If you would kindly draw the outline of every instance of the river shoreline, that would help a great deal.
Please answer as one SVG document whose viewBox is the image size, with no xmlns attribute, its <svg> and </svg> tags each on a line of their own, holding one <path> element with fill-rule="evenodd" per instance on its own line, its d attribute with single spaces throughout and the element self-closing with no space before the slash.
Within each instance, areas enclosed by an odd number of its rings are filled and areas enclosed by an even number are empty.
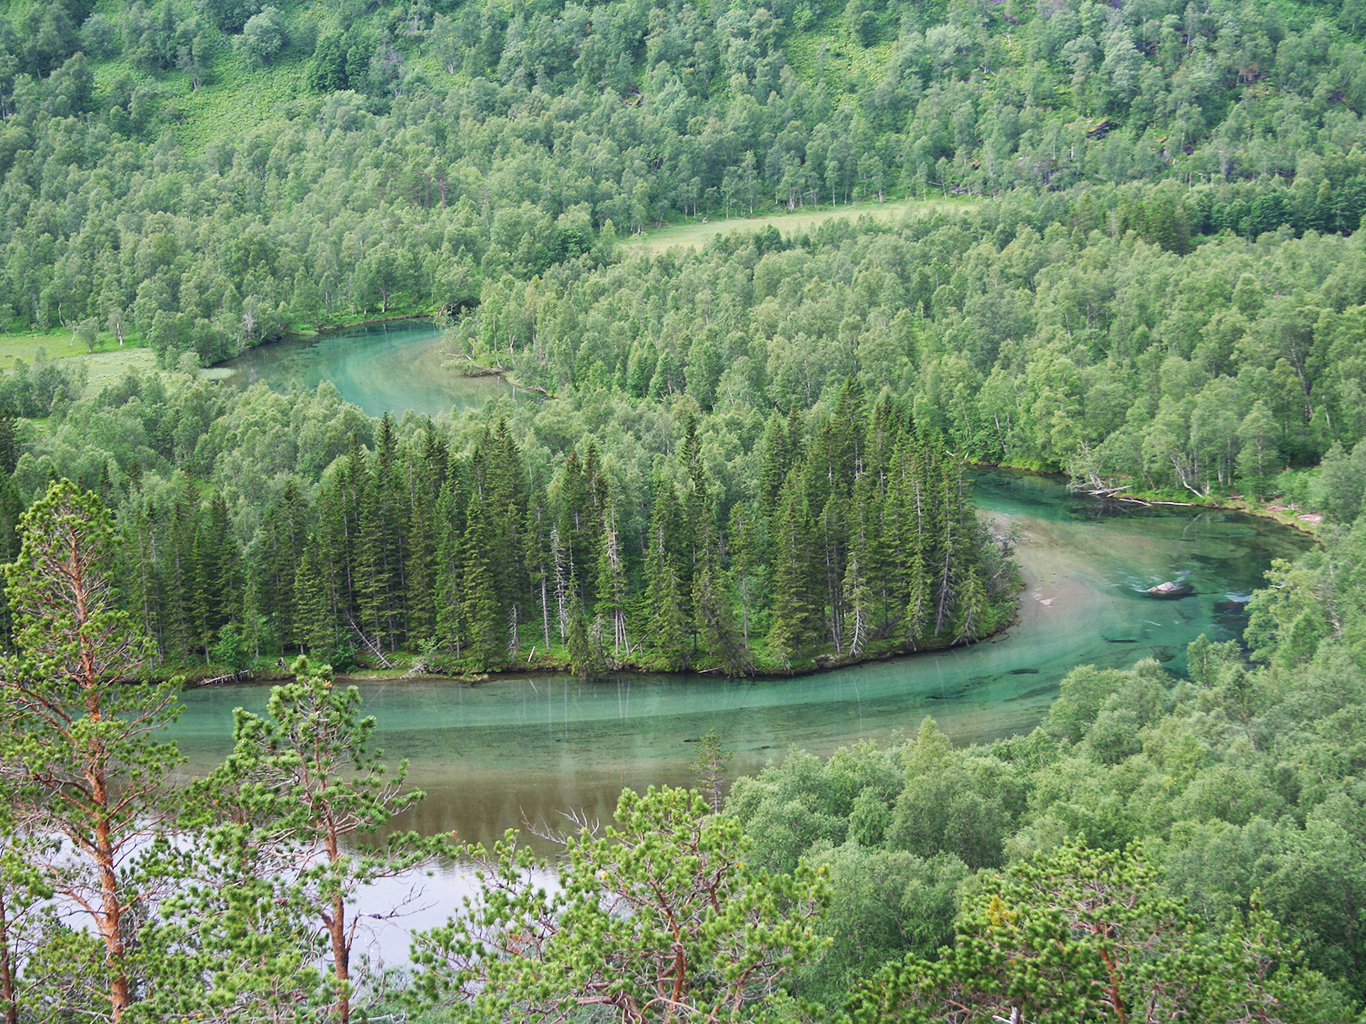
<svg viewBox="0 0 1366 1024">
<path fill-rule="evenodd" d="M 692 667 L 675 673 L 632 664 L 615 668 L 594 679 L 580 680 L 594 686 L 650 677 L 705 677 L 720 682 L 741 678 L 763 683 L 805 678 L 905 659 L 912 662 L 918 657 L 969 650 L 1004 639 L 1020 622 L 1032 601 L 1056 611 L 1063 610 L 1064 596 L 1045 596 L 1017 564 L 1016 599 L 1011 613 L 990 633 L 969 642 L 952 642 L 910 650 L 888 649 L 871 652 L 858 659 L 839 659 L 830 654 L 820 655 L 810 663 L 784 672 L 757 672 L 745 677 L 727 677 L 718 671 Z M 337 680 L 348 684 L 413 682 L 444 683 L 460 688 L 476 688 L 489 684 L 528 679 L 579 680 L 562 655 L 543 655 L 538 659 L 519 662 L 504 669 L 467 673 L 414 672 L 405 665 L 391 669 L 358 668 L 335 675 Z M 1156 497 L 1142 497 L 1141 491 L 1133 500 L 1091 498 L 1098 506 L 1107 503 L 1137 508 L 1158 507 L 1237 513 L 1294 529 L 1297 534 L 1318 539 L 1317 524 L 1296 519 L 1298 509 L 1211 502 L 1188 502 Z M 276 666 L 254 670 L 247 682 L 252 685 L 264 685 L 294 678 L 285 668 Z M 1010 467 L 978 465 L 974 467 L 1064 484 L 1066 476 Z M 1042 575 L 1057 575 L 1051 562 L 1034 568 Z M 204 683 L 186 682 L 186 690 L 199 689 Z M 400 652 L 399 661 L 412 657 L 412 652 Z"/>
<path fill-rule="evenodd" d="M 999 638 L 1016 624 L 1020 616 L 1021 599 L 1016 601 L 1013 614 L 990 633 L 971 641 L 959 641 L 907 650 L 892 649 L 874 652 L 856 659 L 838 659 L 830 655 L 818 655 L 813 664 L 793 668 L 786 672 L 757 672 L 742 676 L 727 676 L 719 670 L 691 667 L 675 671 L 625 664 L 592 678 L 582 678 L 559 660 L 516 663 L 503 669 L 466 673 L 415 672 L 410 669 L 361 669 L 333 674 L 335 681 L 346 683 L 448 682 L 468 689 L 506 680 L 535 678 L 558 679 L 576 679 L 588 685 L 617 682 L 622 679 L 673 676 L 681 678 L 701 676 L 722 681 L 744 679 L 759 682 L 775 682 L 812 676 L 920 655 L 934 655 L 960 649 L 966 650 Z M 203 680 L 186 679 L 183 689 L 188 691 L 224 685 L 265 685 L 294 679 L 293 673 L 277 665 L 269 668 L 249 669 L 244 676 L 234 677 L 213 668 L 205 668 L 214 674 Z M 414 656 L 415 652 L 396 652 L 396 657 Z M 1022 581 L 1017 591 L 1026 589 Z"/>
<path fill-rule="evenodd" d="M 1049 471 L 1006 463 L 976 462 L 971 464 L 975 469 L 998 471 L 1035 476 L 1062 482 L 1074 493 L 1087 496 L 1097 501 L 1144 506 L 1187 508 L 1237 512 L 1290 527 L 1317 539 L 1319 535 L 1318 528 L 1325 517 L 1320 513 L 1303 511 L 1294 505 L 1277 502 L 1253 502 L 1240 496 L 1232 496 L 1226 501 L 1211 499 L 1203 501 L 1178 500 L 1162 496 L 1165 492 L 1152 492 L 1126 486 L 1112 489 L 1110 495 L 1100 496 L 1083 488 L 1072 488 L 1069 475 L 1061 471 Z"/>
</svg>

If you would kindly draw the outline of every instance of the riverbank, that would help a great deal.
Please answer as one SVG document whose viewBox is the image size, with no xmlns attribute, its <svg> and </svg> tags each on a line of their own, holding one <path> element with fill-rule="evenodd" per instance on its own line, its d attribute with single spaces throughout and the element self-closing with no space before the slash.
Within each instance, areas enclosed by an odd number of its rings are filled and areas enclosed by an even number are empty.
<svg viewBox="0 0 1366 1024">
<path fill-rule="evenodd" d="M 576 678 L 588 684 L 617 678 L 670 676 L 727 679 L 743 678 L 765 683 L 798 678 L 920 655 L 940 654 L 957 649 L 968 649 L 1002 636 L 1019 620 L 1019 601 L 1014 602 L 1012 615 L 1003 616 L 991 632 L 969 640 L 955 639 L 909 647 L 905 645 L 878 647 L 852 659 L 825 652 L 787 669 L 759 668 L 736 677 L 704 662 L 675 670 L 634 662 L 609 663 L 598 672 L 586 674 L 575 668 L 567 651 L 556 649 L 524 659 L 512 661 L 503 668 L 463 672 L 416 666 L 417 652 L 399 651 L 389 657 L 390 668 L 363 664 L 335 673 L 334 678 L 344 683 L 419 682 L 445 682 L 471 688 L 506 679 L 523 679 L 529 677 Z M 275 663 L 263 661 L 236 674 L 225 666 L 206 666 L 184 675 L 184 690 L 243 683 L 264 685 L 294 679 L 293 673 Z M 1018 590 L 1026 587 L 1021 578 Z"/>
<path fill-rule="evenodd" d="M 1088 496 L 1096 500 L 1148 506 L 1234 511 L 1273 521 L 1317 538 L 1325 516 L 1313 510 L 1304 510 L 1292 499 L 1282 496 L 1272 500 L 1250 499 L 1233 492 L 1225 496 L 1206 495 L 1204 500 L 1190 500 L 1182 494 L 1173 495 L 1172 491 L 1151 491 L 1129 485 L 1092 489 L 1072 485 L 1069 474 L 1055 470 L 1047 470 L 1028 465 L 974 463 L 974 468 L 1032 475 L 1064 482 L 1070 491 Z M 1286 470 L 1272 478 L 1271 483 L 1285 473 L 1318 471 L 1316 466 L 1308 470 L 1294 471 Z"/>
<path fill-rule="evenodd" d="M 1019 621 L 1026 580 L 1017 564 L 1012 579 L 1012 600 L 991 609 L 988 631 L 969 640 L 958 638 L 921 638 L 915 644 L 876 642 L 855 658 L 827 651 L 786 667 L 774 664 L 771 659 L 756 659 L 752 671 L 733 676 L 705 659 L 676 670 L 647 663 L 612 660 L 605 655 L 599 671 L 585 673 L 576 667 L 566 647 L 531 646 L 526 656 L 500 668 L 469 671 L 443 671 L 440 660 L 425 661 L 418 652 L 398 651 L 385 656 L 386 665 L 366 664 L 375 657 L 360 651 L 357 656 L 360 663 L 337 672 L 333 678 L 348 683 L 414 681 L 441 681 L 472 687 L 500 680 L 532 676 L 573 677 L 589 683 L 611 678 L 675 676 L 726 679 L 740 678 L 769 682 L 808 676 L 919 655 L 940 654 L 957 649 L 967 649 L 999 638 Z M 294 678 L 288 667 L 293 657 L 264 659 L 238 672 L 226 666 L 195 666 L 184 673 L 184 690 L 247 682 L 262 685 Z"/>
<path fill-rule="evenodd" d="M 1239 495 L 1232 495 L 1220 500 L 1190 501 L 1178 500 L 1147 492 L 1126 489 L 1122 492 L 1101 496 L 1089 491 L 1081 491 L 1097 500 L 1150 506 L 1201 509 L 1216 511 L 1234 511 L 1272 521 L 1317 538 L 1325 517 L 1322 513 L 1302 511 L 1296 504 L 1278 501 L 1266 502 L 1246 499 Z"/>
</svg>

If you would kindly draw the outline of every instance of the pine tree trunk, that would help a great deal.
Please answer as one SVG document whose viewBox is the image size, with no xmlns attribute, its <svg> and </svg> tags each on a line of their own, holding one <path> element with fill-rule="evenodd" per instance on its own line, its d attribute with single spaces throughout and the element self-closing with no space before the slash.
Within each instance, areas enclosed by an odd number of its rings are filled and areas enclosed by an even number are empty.
<svg viewBox="0 0 1366 1024">
<path fill-rule="evenodd" d="M 0 1002 L 3 1002 L 4 1024 L 18 1024 L 17 993 L 15 988 L 13 963 L 11 955 L 12 938 L 3 891 L 0 891 Z"/>
</svg>

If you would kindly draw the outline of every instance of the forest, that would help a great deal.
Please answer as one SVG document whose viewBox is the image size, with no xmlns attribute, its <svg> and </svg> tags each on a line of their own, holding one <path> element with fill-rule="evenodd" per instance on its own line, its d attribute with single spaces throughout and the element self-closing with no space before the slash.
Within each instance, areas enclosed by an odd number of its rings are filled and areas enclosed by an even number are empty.
<svg viewBox="0 0 1366 1024">
<path fill-rule="evenodd" d="M 361 0 L 5 0 L 0 3 L 0 329 L 44 344 L 0 377 L 0 1010 L 6 1021 L 989 1021 L 1350 1021 L 1366 1007 L 1366 738 L 1366 252 L 1366 8 L 1359 0 L 890 2 Z M 550 837 L 556 859 L 517 833 L 488 849 L 394 831 L 390 822 L 422 797 L 373 750 L 373 721 L 335 671 L 417 671 L 465 677 L 543 667 L 595 678 L 633 670 L 779 676 L 976 641 L 1009 626 L 1019 585 L 1009 534 L 972 507 L 973 463 L 1065 474 L 1078 488 L 1323 515 L 1313 551 L 1272 568 L 1239 642 L 1196 641 L 1182 676 L 1149 659 L 1123 670 L 1076 666 L 1034 732 L 958 748 L 928 719 L 892 745 L 861 744 L 823 760 L 795 750 L 753 777 L 730 779 L 721 747 L 703 744 L 694 788 L 623 792 L 613 824 Z M 452 367 L 511 379 L 536 397 L 448 415 L 368 417 L 326 383 L 315 390 L 231 389 L 200 370 L 293 333 L 416 315 L 439 319 Z M 353 955 L 357 891 L 445 856 L 480 864 L 484 880 L 442 927 L 417 932 L 401 977 Z M 267 713 L 239 712 L 222 767 L 187 784 L 163 735 L 184 679 L 233 678 L 276 665 Z M 94 383 L 80 355 L 152 351 L 157 367 Z M 707 221 L 726 228 L 698 247 L 650 246 L 658 231 Z M 851 215 L 798 231 L 774 215 L 821 208 Z M 859 216 L 897 201 L 904 217 Z"/>
</svg>

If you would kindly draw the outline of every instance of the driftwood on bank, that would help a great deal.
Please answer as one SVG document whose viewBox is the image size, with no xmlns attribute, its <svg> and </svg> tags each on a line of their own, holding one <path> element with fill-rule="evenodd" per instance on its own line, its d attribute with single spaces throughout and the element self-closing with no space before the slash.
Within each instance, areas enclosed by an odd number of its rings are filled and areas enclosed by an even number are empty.
<svg viewBox="0 0 1366 1024">
<path fill-rule="evenodd" d="M 366 635 L 352 617 L 348 614 L 348 621 L 368 651 L 377 658 L 383 668 L 392 669 L 396 667 L 384 654 L 378 644 Z"/>
<path fill-rule="evenodd" d="M 1074 488 L 1088 495 L 1101 500 L 1118 501 L 1148 506 L 1153 503 L 1148 501 L 1122 493 L 1133 485 L 1125 484 L 1111 487 L 1105 487 L 1097 485 L 1089 487 L 1080 487 Z"/>
<path fill-rule="evenodd" d="M 240 669 L 232 672 L 225 673 L 206 679 L 200 680 L 191 684 L 194 688 L 199 688 L 241 682 L 251 677 L 251 671 L 247 669 Z"/>
<path fill-rule="evenodd" d="M 538 394 L 548 398 L 554 398 L 553 394 L 543 386 L 524 384 L 509 376 L 510 369 L 502 366 L 489 366 L 476 363 L 469 355 L 459 355 L 458 359 L 463 360 L 465 365 L 461 367 L 460 372 L 465 376 L 471 378 L 480 378 L 494 376 L 501 377 L 516 390 L 526 391 Z"/>
</svg>

